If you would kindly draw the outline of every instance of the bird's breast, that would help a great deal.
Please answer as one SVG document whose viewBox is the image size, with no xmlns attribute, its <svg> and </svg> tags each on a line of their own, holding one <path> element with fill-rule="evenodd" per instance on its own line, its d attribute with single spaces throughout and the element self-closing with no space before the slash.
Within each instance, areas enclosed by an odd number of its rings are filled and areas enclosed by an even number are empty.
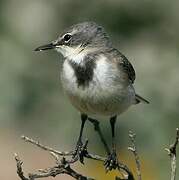
<svg viewBox="0 0 179 180">
<path fill-rule="evenodd" d="M 109 94 L 117 88 L 118 90 L 123 88 L 123 86 L 122 81 L 120 84 L 120 74 L 115 66 L 116 65 L 111 64 L 106 61 L 105 57 L 102 57 L 97 60 L 86 60 L 86 62 L 82 65 L 77 64 L 67 60 L 66 59 L 63 65 L 62 76 L 62 81 L 64 89 L 68 92 L 75 95 L 85 97 L 83 98 L 89 97 L 96 96 L 96 94 L 100 96 L 100 94 L 105 93 Z"/>
<path fill-rule="evenodd" d="M 62 84 L 66 94 L 68 95 L 73 105 L 78 108 L 81 112 L 97 110 L 95 111 L 107 112 L 107 110 L 110 106 L 112 112 L 118 110 L 114 110 L 119 104 L 121 102 L 126 98 L 127 94 L 126 88 L 122 81 L 120 83 L 120 74 L 115 66 L 111 64 L 106 61 L 105 57 L 101 57 L 101 59 L 98 59 L 94 64 L 90 64 L 84 69 L 80 69 L 76 70 L 76 67 L 67 60 L 66 59 L 63 65 L 62 76 L 61 75 L 62 80 Z M 85 71 L 86 69 L 87 67 L 87 71 Z"/>
</svg>

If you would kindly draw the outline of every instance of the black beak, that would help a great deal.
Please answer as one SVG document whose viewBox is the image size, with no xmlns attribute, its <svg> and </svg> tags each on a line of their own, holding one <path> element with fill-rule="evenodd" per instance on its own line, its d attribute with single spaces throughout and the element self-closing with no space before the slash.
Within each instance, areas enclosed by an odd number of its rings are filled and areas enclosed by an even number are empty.
<svg viewBox="0 0 179 180">
<path fill-rule="evenodd" d="M 56 47 L 56 43 L 52 42 L 54 43 L 50 43 L 39 47 L 34 50 L 35 51 L 40 51 L 54 49 Z"/>
</svg>

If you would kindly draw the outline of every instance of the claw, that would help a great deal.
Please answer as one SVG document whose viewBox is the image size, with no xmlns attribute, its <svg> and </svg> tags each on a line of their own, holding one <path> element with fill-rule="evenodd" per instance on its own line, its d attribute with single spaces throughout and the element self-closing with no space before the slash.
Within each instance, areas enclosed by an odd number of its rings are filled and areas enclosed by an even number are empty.
<svg viewBox="0 0 179 180">
<path fill-rule="evenodd" d="M 88 141 L 87 139 L 84 145 L 81 140 L 79 140 L 76 146 L 75 151 L 73 157 L 74 158 L 78 158 L 81 163 L 84 164 L 84 157 L 88 154 L 87 147 Z"/>
<path fill-rule="evenodd" d="M 104 163 L 105 168 L 106 170 L 106 174 L 108 171 L 112 171 L 110 170 L 118 168 L 118 162 L 116 152 L 111 152 L 113 153 L 109 154 L 105 162 Z"/>
</svg>

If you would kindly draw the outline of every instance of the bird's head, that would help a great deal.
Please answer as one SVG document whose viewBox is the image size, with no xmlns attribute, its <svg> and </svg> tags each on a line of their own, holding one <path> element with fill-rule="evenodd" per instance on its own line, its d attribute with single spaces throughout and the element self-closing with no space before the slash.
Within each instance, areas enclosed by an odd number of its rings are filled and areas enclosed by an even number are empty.
<svg viewBox="0 0 179 180">
<path fill-rule="evenodd" d="M 79 52 L 84 50 L 85 49 L 94 49 L 103 48 L 110 45 L 111 44 L 107 35 L 102 27 L 93 22 L 85 22 L 77 24 L 76 24 L 66 29 L 56 40 L 51 42 L 51 43 L 41 46 L 35 49 L 35 51 L 41 51 L 50 49 L 54 49 L 61 53 L 65 58 L 76 51 L 78 51 Z"/>
</svg>

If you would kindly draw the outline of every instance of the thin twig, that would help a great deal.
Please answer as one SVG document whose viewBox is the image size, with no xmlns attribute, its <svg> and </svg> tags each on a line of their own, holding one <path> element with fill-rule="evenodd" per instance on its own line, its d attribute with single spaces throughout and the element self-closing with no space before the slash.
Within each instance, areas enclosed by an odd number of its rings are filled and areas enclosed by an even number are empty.
<svg viewBox="0 0 179 180">
<path fill-rule="evenodd" d="M 107 159 L 103 157 L 98 155 L 92 154 L 87 151 L 88 140 L 83 144 L 75 155 L 76 151 L 64 152 L 59 151 L 55 150 L 54 149 L 47 146 L 45 146 L 40 143 L 39 142 L 27 137 L 23 136 L 22 135 L 22 139 L 29 143 L 30 143 L 44 150 L 49 152 L 55 160 L 55 166 L 47 169 L 42 169 L 38 170 L 38 173 L 31 173 L 26 177 L 24 174 L 22 167 L 23 162 L 21 161 L 19 157 L 15 153 L 15 157 L 17 169 L 17 173 L 20 179 L 23 180 L 34 180 L 38 178 L 50 177 L 50 176 L 54 177 L 60 174 L 66 174 L 78 180 L 95 180 L 79 173 L 72 169 L 70 165 L 79 161 L 83 162 L 85 157 L 86 158 L 87 158 L 100 161 L 104 163 Z M 176 149 L 179 142 L 179 130 L 177 127 L 176 132 L 177 130 L 175 142 L 168 148 L 166 148 L 171 160 L 171 180 L 176 180 Z M 128 148 L 134 155 L 137 168 L 137 174 L 138 180 L 142 180 L 141 173 L 141 167 L 138 153 L 136 148 L 136 144 L 135 140 L 136 136 L 133 132 L 130 131 L 129 134 L 130 139 L 132 143 L 131 147 Z M 118 162 L 118 166 L 117 167 L 120 173 L 123 177 L 121 178 L 116 176 L 116 180 L 134 180 L 134 177 L 132 172 L 125 164 Z M 67 156 L 71 157 L 71 159 L 70 160 L 66 160 L 63 156 Z M 61 158 L 62 155 L 63 157 Z"/>
<path fill-rule="evenodd" d="M 34 180 L 38 178 L 40 178 L 52 176 L 54 177 L 59 174 L 67 174 L 73 177 L 78 180 L 91 180 L 93 179 L 82 175 L 78 173 L 70 167 L 70 163 L 71 165 L 79 160 L 83 162 L 84 158 L 87 158 L 103 162 L 103 164 L 106 160 L 106 158 L 98 155 L 92 154 L 87 151 L 88 140 L 86 140 L 86 141 L 79 151 L 78 154 L 74 154 L 77 152 L 73 151 L 67 152 L 63 152 L 55 150 L 54 149 L 47 146 L 45 146 L 39 142 L 25 136 L 22 136 L 22 139 L 29 143 L 30 143 L 42 149 L 43 150 L 50 152 L 50 153 L 55 160 L 56 166 L 46 169 L 42 169 L 38 170 L 38 173 L 32 173 L 27 176 L 29 177 L 25 177 L 22 168 L 22 162 L 17 155 L 15 157 L 17 165 L 17 173 L 21 180 Z M 126 165 L 122 163 L 118 163 L 118 168 L 119 172 L 123 175 L 124 178 L 120 180 L 134 180 L 134 176 L 130 170 Z M 64 156 L 69 156 L 72 158 L 69 160 L 65 160 Z M 59 157 L 63 156 L 62 158 L 62 159 Z M 118 178 L 117 176 L 116 179 Z"/>
<path fill-rule="evenodd" d="M 63 152 L 55 150 L 54 149 L 47 146 L 43 145 L 38 141 L 36 141 L 31 138 L 25 136 L 21 136 L 21 137 L 24 141 L 32 144 L 39 147 L 40 148 L 46 151 L 55 153 L 56 154 L 60 156 L 69 156 L 73 155 L 73 152 L 72 151 L 68 152 Z"/>
<path fill-rule="evenodd" d="M 122 174 L 123 178 L 117 177 L 116 176 L 116 180 L 135 180 L 132 172 L 127 166 L 128 165 L 121 164 L 123 163 L 118 163 L 118 169 L 121 174 Z M 124 173 L 120 170 L 122 170 L 126 173 Z"/>
<path fill-rule="evenodd" d="M 22 179 L 20 180 L 29 180 L 29 179 L 25 177 L 22 169 L 22 165 L 23 163 L 20 159 L 16 153 L 14 154 L 15 158 L 17 167 L 17 172 L 18 176 Z"/>
<path fill-rule="evenodd" d="M 32 144 L 42 149 L 43 150 L 47 151 L 51 153 L 54 153 L 60 156 L 70 156 L 74 155 L 74 151 L 66 152 L 68 151 L 58 151 L 54 149 L 49 147 L 42 144 L 38 141 L 33 140 L 33 139 L 26 136 L 21 136 L 21 137 L 24 141 Z M 101 156 L 97 155 L 96 155 L 89 153 L 88 153 L 84 156 L 87 158 L 100 161 L 104 161 L 107 159 Z"/>
<path fill-rule="evenodd" d="M 176 178 L 176 149 L 179 142 L 179 128 L 177 128 L 176 131 L 176 138 L 174 143 L 169 146 L 170 147 L 165 149 L 168 153 L 169 157 L 170 155 L 171 165 L 171 180 L 175 180 Z"/>
<path fill-rule="evenodd" d="M 137 174 L 138 180 L 142 180 L 141 172 L 141 168 L 140 161 L 136 146 L 136 140 L 135 142 L 136 137 L 136 133 L 135 135 L 131 130 L 129 133 L 129 136 L 132 144 L 131 147 L 128 147 L 128 151 L 129 149 L 134 155 L 136 164 Z"/>
<path fill-rule="evenodd" d="M 53 177 L 54 177 L 60 174 L 65 174 L 69 175 L 74 178 L 78 180 L 94 180 L 94 179 L 84 176 L 80 174 L 73 170 L 65 159 L 66 158 L 62 158 L 62 159 L 58 165 L 51 168 L 39 170 L 39 172 L 37 173 L 30 173 L 27 178 L 26 176 L 25 178 L 24 173 L 22 169 L 22 164 L 23 164 L 19 157 L 15 153 L 15 158 L 17 165 L 17 173 L 21 180 L 34 180 L 38 178 Z"/>
</svg>

